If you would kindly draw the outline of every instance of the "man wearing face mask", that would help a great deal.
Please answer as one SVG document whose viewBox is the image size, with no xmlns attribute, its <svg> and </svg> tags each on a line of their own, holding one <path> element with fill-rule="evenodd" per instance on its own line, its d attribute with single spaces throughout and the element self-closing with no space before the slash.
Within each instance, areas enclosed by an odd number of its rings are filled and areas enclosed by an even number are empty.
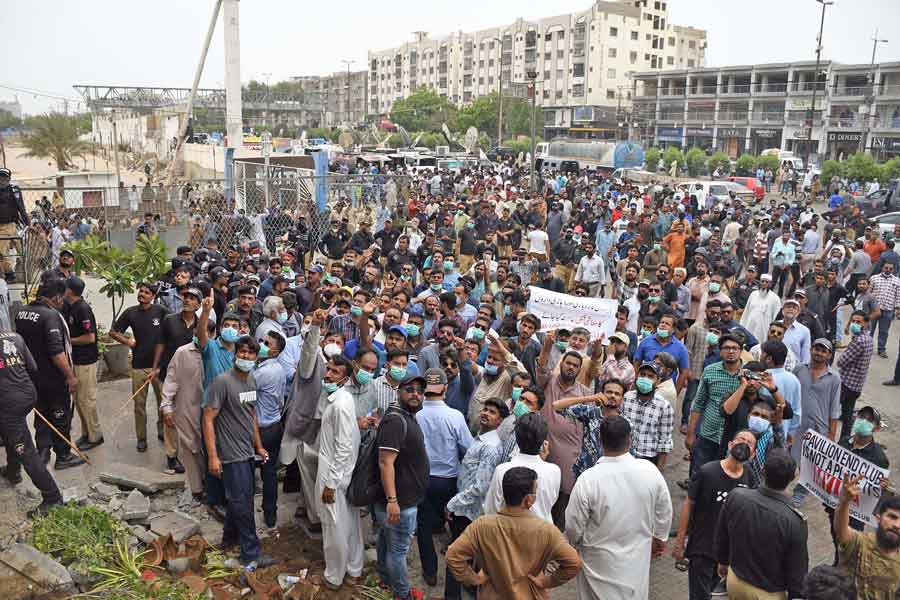
<svg viewBox="0 0 900 600">
<path fill-rule="evenodd" d="M 279 466 L 278 455 L 283 433 L 281 421 L 284 403 L 286 378 L 284 370 L 277 358 L 284 348 L 286 342 L 284 336 L 273 330 L 268 333 L 260 345 L 259 358 L 260 363 L 253 372 L 257 387 L 256 412 L 262 444 L 269 454 L 270 460 L 260 467 L 263 490 L 263 509 L 265 525 L 269 528 L 274 528 L 277 520 L 277 471 Z"/>
<path fill-rule="evenodd" d="M 794 417 L 793 410 L 786 401 L 776 382 L 773 374 L 765 370 L 766 365 L 760 362 L 750 362 L 743 366 L 740 385 L 722 405 L 721 410 L 724 417 L 723 440 L 732 438 L 736 432 L 748 428 L 750 415 L 753 407 L 760 401 L 766 402 L 769 406 L 772 420 L 779 426 L 785 420 L 789 421 Z M 720 444 L 720 453 L 724 455 L 727 450 L 724 444 Z"/>
<path fill-rule="evenodd" d="M 739 487 L 752 487 L 750 470 L 744 466 L 753 456 L 756 440 L 752 432 L 742 429 L 727 443 L 728 451 L 724 459 L 704 465 L 692 480 L 680 516 L 672 556 L 682 565 L 685 558 L 689 558 L 689 600 L 708 600 L 718 580 L 714 541 L 715 530 L 721 508 L 731 491 Z M 689 541 L 685 547 L 685 538 Z"/>
<path fill-rule="evenodd" d="M 637 371 L 637 378 L 635 382 L 635 389 L 625 394 L 622 406 L 622 414 L 630 423 L 634 431 L 631 450 L 636 457 L 650 461 L 662 471 L 665 466 L 668 454 L 672 451 L 672 432 L 674 420 L 674 414 L 671 404 L 656 392 L 659 381 L 659 369 L 653 361 L 643 362 Z"/>
<path fill-rule="evenodd" d="M 240 546 L 240 563 L 246 567 L 263 568 L 277 562 L 261 553 L 260 542 L 256 532 L 253 502 L 255 482 L 254 454 L 260 456 L 263 464 L 269 459 L 268 452 L 262 445 L 255 408 L 257 396 L 255 379 L 250 373 L 254 367 L 260 346 L 249 336 L 243 336 L 236 341 L 234 367 L 217 377 L 210 386 L 203 401 L 203 433 L 208 460 L 209 475 L 222 480 L 227 504 L 221 548 Z"/>
</svg>

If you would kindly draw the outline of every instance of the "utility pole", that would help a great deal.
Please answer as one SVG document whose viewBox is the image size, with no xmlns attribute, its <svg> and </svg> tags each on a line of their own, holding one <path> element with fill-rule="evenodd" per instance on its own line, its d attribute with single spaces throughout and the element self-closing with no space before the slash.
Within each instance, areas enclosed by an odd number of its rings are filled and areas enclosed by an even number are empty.
<svg viewBox="0 0 900 600">
<path fill-rule="evenodd" d="M 869 83 L 869 88 L 866 95 L 866 105 L 867 109 L 864 118 L 863 131 L 860 138 L 859 152 L 866 152 L 867 140 L 870 128 L 870 123 L 872 108 L 874 104 L 875 96 L 875 57 L 878 43 L 887 43 L 888 39 L 878 39 L 878 29 L 876 28 L 874 36 L 872 37 L 873 45 L 870 64 Z"/>
<path fill-rule="evenodd" d="M 532 109 L 531 120 L 531 130 L 530 169 L 530 187 L 533 196 L 536 192 L 537 180 L 537 176 L 535 168 L 536 163 L 535 148 L 536 144 L 535 140 L 536 128 L 536 96 L 537 72 L 529 70 L 526 74 L 527 78 L 531 81 Z"/>
<path fill-rule="evenodd" d="M 502 140 L 503 100 L 503 89 L 502 66 L 502 41 L 499 37 L 497 39 L 498 43 L 498 135 L 497 147 L 502 146 Z"/>
<path fill-rule="evenodd" d="M 806 166 L 809 168 L 809 163 L 812 147 L 812 133 L 814 125 L 815 116 L 816 100 L 822 45 L 822 40 L 826 7 L 834 4 L 834 0 L 815 0 L 822 5 L 819 34 L 817 39 L 816 58 L 815 69 L 813 77 L 813 91 L 808 121 L 809 131 L 807 142 Z"/>
<path fill-rule="evenodd" d="M 350 66 L 355 62 L 354 60 L 342 59 L 342 62 L 346 65 L 347 69 L 346 101 L 346 120 L 348 127 L 352 128 L 351 109 L 350 95 L 351 91 L 351 77 Z"/>
<path fill-rule="evenodd" d="M 239 4 L 239 0 L 223 0 L 223 19 L 225 38 L 225 77 L 226 99 L 226 128 L 229 148 L 240 148 L 242 144 L 242 108 L 240 70 Z"/>
<path fill-rule="evenodd" d="M 118 148 L 118 140 L 116 120 L 116 115 L 114 109 L 111 113 L 112 117 L 112 143 L 114 151 L 114 158 L 117 182 L 117 190 L 121 189 L 121 181 Z"/>
</svg>

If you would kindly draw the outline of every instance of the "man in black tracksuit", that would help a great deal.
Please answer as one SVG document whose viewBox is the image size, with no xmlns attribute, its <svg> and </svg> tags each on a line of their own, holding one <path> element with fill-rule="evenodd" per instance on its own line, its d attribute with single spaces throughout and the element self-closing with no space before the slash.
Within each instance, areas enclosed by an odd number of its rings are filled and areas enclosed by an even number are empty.
<svg viewBox="0 0 900 600">
<path fill-rule="evenodd" d="M 24 340 L 35 361 L 40 376 L 34 379 L 37 392 L 36 407 L 66 438 L 70 438 L 71 421 L 73 416 L 71 394 L 77 389 L 77 382 L 72 365 L 70 336 L 67 325 L 59 310 L 63 305 L 65 285 L 61 280 L 52 279 L 40 285 L 36 300 L 18 310 L 15 319 L 15 328 Z M 36 445 L 44 463 L 49 463 L 51 446 L 56 455 L 55 469 L 59 470 L 80 465 L 85 461 L 72 453 L 67 443 L 56 434 L 40 419 L 35 419 L 35 429 Z"/>
<path fill-rule="evenodd" d="M 50 506 L 62 504 L 62 496 L 54 480 L 36 452 L 26 420 L 28 415 L 34 407 L 37 396 L 33 381 L 39 377 L 38 366 L 20 334 L 4 331 L 0 336 L 0 436 L 4 440 L 8 464 L 0 472 L 5 479 L 14 485 L 22 481 L 21 470 L 23 466 L 29 477 L 42 494 L 43 501 L 37 509 L 29 512 L 29 516 L 46 513 Z"/>
</svg>

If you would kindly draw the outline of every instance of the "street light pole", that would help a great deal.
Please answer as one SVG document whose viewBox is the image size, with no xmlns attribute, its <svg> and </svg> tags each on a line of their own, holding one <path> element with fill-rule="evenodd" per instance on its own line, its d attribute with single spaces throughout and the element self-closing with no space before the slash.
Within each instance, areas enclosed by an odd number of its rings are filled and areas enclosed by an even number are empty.
<svg viewBox="0 0 900 600">
<path fill-rule="evenodd" d="M 834 4 L 834 0 L 815 0 L 822 5 L 819 34 L 817 39 L 816 58 L 815 69 L 813 77 L 813 92 L 808 122 L 809 128 L 809 133 L 807 143 L 806 165 L 809 169 L 809 158 L 811 154 L 812 140 L 812 133 L 814 124 L 815 114 L 816 97 L 821 55 L 825 12 L 826 7 Z"/>
<path fill-rule="evenodd" d="M 349 128 L 351 122 L 350 95 L 351 83 L 350 66 L 355 62 L 354 60 L 342 59 L 341 63 L 342 62 L 346 65 L 347 69 L 346 103 L 346 120 Z"/>
<path fill-rule="evenodd" d="M 531 81 L 532 109 L 531 120 L 531 131 L 530 170 L 530 187 L 533 196 L 536 192 L 537 182 L 537 176 L 535 171 L 536 159 L 535 153 L 536 115 L 536 97 L 537 71 L 529 70 L 526 74 L 527 78 Z"/>
<path fill-rule="evenodd" d="M 869 92 L 866 96 L 866 104 L 867 110 L 864 116 L 864 125 L 862 134 L 860 138 L 860 143 L 859 152 L 866 152 L 867 140 L 870 128 L 871 113 L 874 102 L 875 86 L 875 57 L 878 43 L 887 43 L 888 39 L 878 39 L 878 29 L 876 28 L 874 36 L 871 38 L 873 42 L 873 46 L 870 64 L 869 83 Z"/>
<path fill-rule="evenodd" d="M 270 207 L 270 189 L 269 172 L 270 156 L 272 148 L 272 138 L 271 133 L 266 131 L 261 133 L 261 153 L 264 159 L 265 179 L 265 208 L 267 211 Z"/>
</svg>

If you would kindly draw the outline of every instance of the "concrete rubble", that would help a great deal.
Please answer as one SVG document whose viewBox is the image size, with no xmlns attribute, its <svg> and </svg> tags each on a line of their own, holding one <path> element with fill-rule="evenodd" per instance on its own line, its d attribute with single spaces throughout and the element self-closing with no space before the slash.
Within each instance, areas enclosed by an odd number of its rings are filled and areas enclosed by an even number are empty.
<svg viewBox="0 0 900 600">
<path fill-rule="evenodd" d="M 146 520 L 150 514 L 150 499 L 145 496 L 137 489 L 133 489 L 127 497 L 122 508 L 122 518 L 126 521 L 139 521 Z"/>
<path fill-rule="evenodd" d="M 150 528 L 152 532 L 158 536 L 162 536 L 170 534 L 175 544 L 180 544 L 186 539 L 195 534 L 200 532 L 200 523 L 192 517 L 179 511 L 165 513 L 155 517 L 150 520 Z"/>
<path fill-rule="evenodd" d="M 100 474 L 99 478 L 102 482 L 131 489 L 138 489 L 147 494 L 153 494 L 160 491 L 170 489 L 182 489 L 185 485 L 184 480 L 154 470 L 132 465 L 118 463 L 110 466 Z"/>
<path fill-rule="evenodd" d="M 27 544 L 16 543 L 0 555 L 0 588 L 4 600 L 23 600 L 45 596 L 52 592 L 63 593 L 74 593 L 76 589 L 71 575 L 63 565 Z"/>
</svg>

